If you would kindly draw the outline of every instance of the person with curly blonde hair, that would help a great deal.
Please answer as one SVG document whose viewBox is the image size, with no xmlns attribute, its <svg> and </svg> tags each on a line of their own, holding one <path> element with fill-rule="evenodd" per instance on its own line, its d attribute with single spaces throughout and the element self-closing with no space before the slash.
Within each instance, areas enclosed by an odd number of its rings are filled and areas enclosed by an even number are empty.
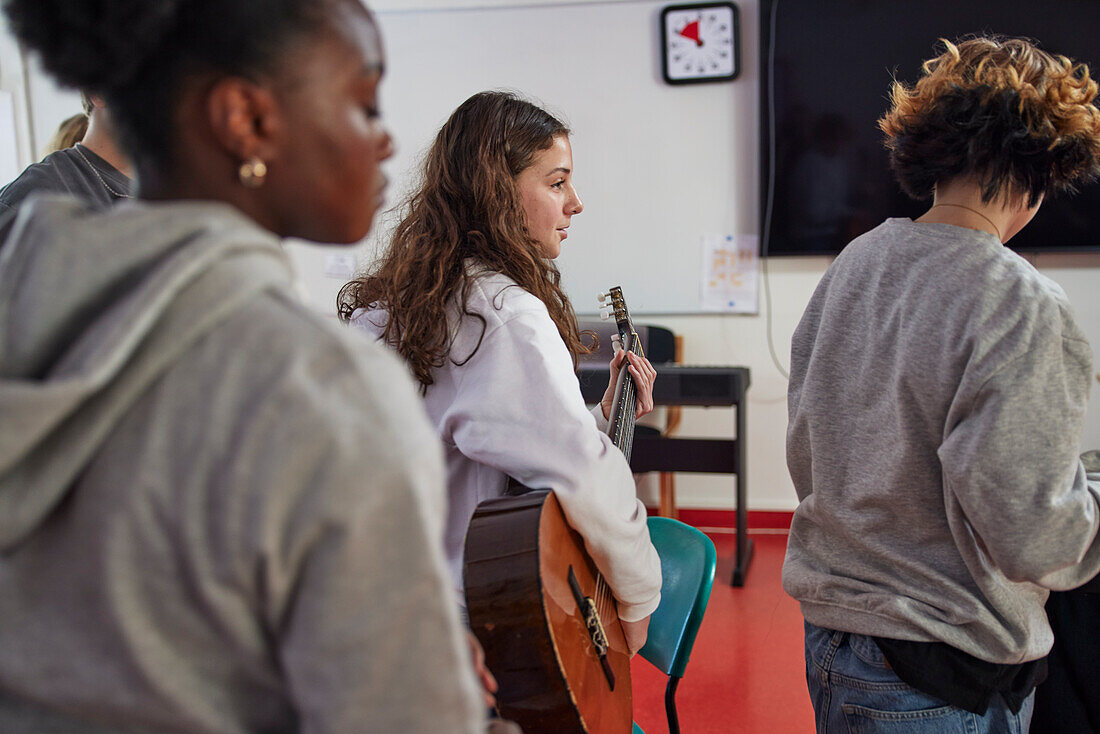
<svg viewBox="0 0 1100 734">
<path fill-rule="evenodd" d="M 880 121 L 896 177 L 907 194 L 932 204 L 917 220 L 891 219 L 850 243 L 831 265 L 812 297 L 792 340 L 787 461 L 799 497 L 783 571 L 784 589 L 799 601 L 806 621 L 807 680 L 819 731 L 1026 732 L 1053 635 L 1043 609 L 1050 590 L 1074 588 L 1100 572 L 1100 475 L 1088 474 L 1077 455 L 1091 380 L 1092 353 L 1061 288 L 1004 245 L 1032 219 L 1045 197 L 1066 192 L 1100 172 L 1100 114 L 1094 104 L 1098 89 L 1086 67 L 1017 39 L 976 37 L 944 45 L 943 54 L 926 62 L 915 85 L 894 84 L 890 109 Z"/>
<path fill-rule="evenodd" d="M 46 146 L 43 157 L 57 151 L 67 149 L 82 141 L 88 129 L 89 117 L 83 111 L 65 118 L 51 137 Z"/>
<path fill-rule="evenodd" d="M 573 183 L 573 163 L 568 127 L 544 109 L 507 91 L 477 93 L 461 104 L 442 127 L 425 158 L 423 179 L 381 260 L 370 273 L 347 284 L 338 296 L 341 317 L 393 347 L 408 362 L 424 393 L 426 409 L 445 445 L 449 502 L 445 544 L 460 604 L 465 532 L 478 502 L 506 494 L 510 477 L 529 487 L 551 489 L 614 593 L 631 652 L 645 643 L 649 616 L 660 601 L 660 562 L 648 534 L 645 508 L 636 496 L 634 480 L 623 455 L 603 432 L 613 398 L 613 384 L 591 414 L 584 405 L 575 371 L 578 354 L 588 352 L 553 260 L 560 254 L 572 218 L 584 209 Z M 653 366 L 642 356 L 620 352 L 611 363 L 613 376 L 625 360 L 638 388 L 638 415 L 652 411 Z"/>
</svg>

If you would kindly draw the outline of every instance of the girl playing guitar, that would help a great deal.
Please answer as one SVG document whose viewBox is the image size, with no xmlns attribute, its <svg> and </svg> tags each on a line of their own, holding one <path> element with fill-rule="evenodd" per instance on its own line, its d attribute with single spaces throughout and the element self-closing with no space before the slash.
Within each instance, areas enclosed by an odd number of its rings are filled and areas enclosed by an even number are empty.
<svg viewBox="0 0 1100 734">
<path fill-rule="evenodd" d="M 571 180 L 573 166 L 568 128 L 544 110 L 507 92 L 483 92 L 465 101 L 443 126 L 426 157 L 421 187 L 415 192 L 384 256 L 370 273 L 345 285 L 338 299 L 341 317 L 394 347 L 409 364 L 424 393 L 426 408 L 445 445 L 449 506 L 445 543 L 454 583 L 461 596 L 463 541 L 470 518 L 480 501 L 505 495 L 510 477 L 527 486 L 551 489 L 615 596 L 630 651 L 637 651 L 645 642 L 648 619 L 660 599 L 660 562 L 648 536 L 645 512 L 626 461 L 603 432 L 613 396 L 614 377 L 600 406 L 587 411 L 575 375 L 577 355 L 587 352 L 553 260 L 560 254 L 572 217 L 584 209 Z M 613 377 L 625 360 L 638 388 L 637 415 L 652 411 L 652 387 L 656 372 L 645 357 L 620 351 L 612 362 Z"/>
</svg>

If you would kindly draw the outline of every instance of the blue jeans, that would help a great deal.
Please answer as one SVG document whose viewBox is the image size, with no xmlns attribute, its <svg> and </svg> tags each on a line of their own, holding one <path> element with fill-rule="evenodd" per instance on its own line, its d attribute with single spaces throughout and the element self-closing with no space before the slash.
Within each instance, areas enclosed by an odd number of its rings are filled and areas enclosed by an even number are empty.
<svg viewBox="0 0 1100 734">
<path fill-rule="evenodd" d="M 1028 697 L 1018 714 L 1013 714 L 1000 697 L 995 697 L 984 715 L 978 715 L 947 704 L 941 700 L 923 693 L 900 680 L 889 667 L 877 645 L 871 637 L 819 628 L 807 622 L 805 626 L 805 640 L 808 688 L 815 711 L 817 734 L 1027 734 L 1035 695 Z"/>
</svg>

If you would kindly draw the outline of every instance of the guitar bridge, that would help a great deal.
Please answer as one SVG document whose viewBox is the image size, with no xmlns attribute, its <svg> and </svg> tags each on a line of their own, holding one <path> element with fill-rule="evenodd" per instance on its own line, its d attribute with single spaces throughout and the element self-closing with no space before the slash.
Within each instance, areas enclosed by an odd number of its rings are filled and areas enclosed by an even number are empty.
<svg viewBox="0 0 1100 734">
<path fill-rule="evenodd" d="M 597 610 L 594 600 L 590 597 L 584 596 L 572 566 L 570 566 L 568 574 L 568 581 L 575 600 L 582 614 L 589 637 L 592 642 L 606 679 L 612 692 L 615 687 L 615 677 L 607 656 L 608 648 L 607 636 Z"/>
<path fill-rule="evenodd" d="M 593 600 L 589 597 L 584 597 L 584 618 L 589 635 L 595 647 L 598 656 L 602 657 L 606 656 L 608 647 L 607 638 Z"/>
</svg>

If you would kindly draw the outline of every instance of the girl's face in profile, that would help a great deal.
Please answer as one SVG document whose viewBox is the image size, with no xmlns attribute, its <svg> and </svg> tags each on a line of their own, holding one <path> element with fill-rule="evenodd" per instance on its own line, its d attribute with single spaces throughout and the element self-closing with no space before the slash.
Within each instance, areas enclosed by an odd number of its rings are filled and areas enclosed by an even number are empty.
<svg viewBox="0 0 1100 734">
<path fill-rule="evenodd" d="M 551 260 L 559 256 L 572 216 L 583 211 L 583 205 L 572 183 L 573 166 L 570 142 L 565 135 L 555 136 L 550 147 L 537 153 L 531 164 L 515 178 L 529 233 L 538 242 L 541 255 Z"/>
</svg>

